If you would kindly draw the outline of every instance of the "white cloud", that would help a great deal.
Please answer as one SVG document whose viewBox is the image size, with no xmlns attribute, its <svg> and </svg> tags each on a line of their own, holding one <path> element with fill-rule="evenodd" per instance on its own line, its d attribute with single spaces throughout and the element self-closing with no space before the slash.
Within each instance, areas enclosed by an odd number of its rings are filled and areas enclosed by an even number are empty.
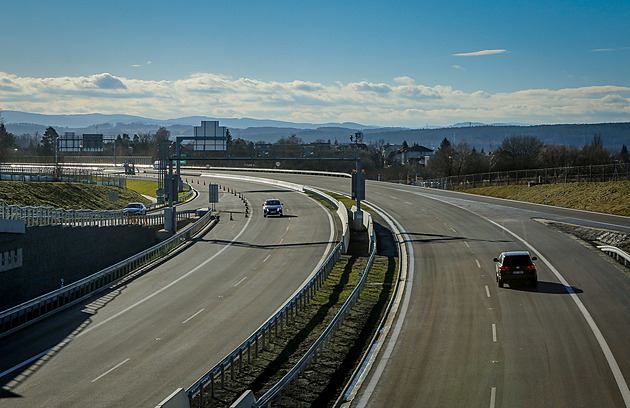
<svg viewBox="0 0 630 408">
<path fill-rule="evenodd" d="M 455 69 L 462 71 L 465 71 L 465 69 L 459 65 L 453 65 L 452 67 Z"/>
<path fill-rule="evenodd" d="M 608 48 L 594 49 L 590 51 L 592 52 L 606 52 L 615 51 L 630 50 L 630 47 L 621 47 L 619 48 Z"/>
<path fill-rule="evenodd" d="M 120 77 L 107 73 L 87 76 L 44 78 L 21 77 L 16 75 L 0 72 L 0 109 L 52 114 L 87 113 L 121 113 L 166 119 L 182 116 L 202 115 L 220 117 L 244 117 L 318 123 L 352 121 L 372 125 L 417 127 L 425 124 L 446 125 L 463 121 L 537 123 L 579 123 L 605 121 L 630 121 L 630 87 L 608 85 L 553 90 L 545 89 L 530 89 L 507 93 L 467 92 L 443 85 L 429 86 L 417 84 L 413 78 L 406 76 L 394 78 L 391 83 L 365 81 L 325 84 L 301 80 L 286 82 L 266 81 L 250 78 L 236 78 L 208 73 L 197 73 L 181 79 L 156 81 Z"/>
<path fill-rule="evenodd" d="M 481 56 L 497 54 L 504 53 L 508 51 L 504 49 L 493 49 L 491 50 L 484 50 L 472 52 L 462 53 L 458 53 L 452 55 L 456 56 Z"/>
</svg>

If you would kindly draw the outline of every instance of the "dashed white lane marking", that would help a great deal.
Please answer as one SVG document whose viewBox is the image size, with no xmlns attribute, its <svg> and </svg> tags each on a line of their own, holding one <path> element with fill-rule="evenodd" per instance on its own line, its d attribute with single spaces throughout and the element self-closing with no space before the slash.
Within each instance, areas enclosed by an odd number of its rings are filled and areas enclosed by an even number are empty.
<svg viewBox="0 0 630 408">
<path fill-rule="evenodd" d="M 602 351 L 614 377 L 623 399 L 626 407 L 630 408 L 630 389 L 618 364 L 603 334 L 595 322 L 593 318 L 568 282 L 552 264 L 532 245 L 524 239 L 504 226 L 484 216 L 457 204 L 439 198 L 426 196 L 426 197 L 455 206 L 476 215 L 503 230 L 520 241 L 534 252 L 536 252 L 540 261 L 547 265 L 552 272 L 565 288 L 588 324 Z"/>
<path fill-rule="evenodd" d="M 127 359 L 126 359 L 109 370 L 97 377 L 91 381 L 93 383 L 97 381 L 115 370 L 130 360 L 128 357 Z"/>
<path fill-rule="evenodd" d="M 467 241 L 464 241 L 464 243 L 469 249 L 470 247 L 470 246 Z"/>
<path fill-rule="evenodd" d="M 450 228 L 454 233 L 458 232 L 453 228 L 452 227 Z"/>
<path fill-rule="evenodd" d="M 181 323 L 184 324 L 191 320 L 198 315 L 204 311 L 205 309 L 202 308 L 202 309 L 197 312 L 188 318 L 184 321 Z"/>
<path fill-rule="evenodd" d="M 492 334 L 493 342 L 497 342 L 497 337 L 496 324 L 493 323 L 492 326 Z"/>
<path fill-rule="evenodd" d="M 490 293 L 489 288 L 486 284 L 485 286 L 485 289 L 487 297 L 489 298 L 491 297 Z"/>
<path fill-rule="evenodd" d="M 480 268 L 481 268 L 480 262 L 476 259 L 475 261 L 479 269 Z"/>
<path fill-rule="evenodd" d="M 239 285 L 248 278 L 246 277 L 243 278 L 238 282 L 233 286 L 235 287 Z"/>
<path fill-rule="evenodd" d="M 490 408 L 495 408 L 496 400 L 496 387 L 492 387 L 491 390 L 490 404 Z"/>
<path fill-rule="evenodd" d="M 265 256 L 265 258 L 262 262 L 264 263 L 265 262 L 270 258 L 271 254 L 269 254 L 269 256 L 268 254 L 266 258 Z"/>
</svg>

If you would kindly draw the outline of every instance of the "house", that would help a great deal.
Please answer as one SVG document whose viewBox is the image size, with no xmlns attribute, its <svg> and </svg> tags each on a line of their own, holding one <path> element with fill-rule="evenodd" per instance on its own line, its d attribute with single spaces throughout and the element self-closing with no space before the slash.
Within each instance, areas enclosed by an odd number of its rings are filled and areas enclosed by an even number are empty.
<svg viewBox="0 0 630 408">
<path fill-rule="evenodd" d="M 387 158 L 391 161 L 396 161 L 404 165 L 414 164 L 425 165 L 429 157 L 433 155 L 434 151 L 433 150 L 420 145 L 414 144 L 415 145 L 405 148 L 401 148 L 391 152 Z"/>
</svg>

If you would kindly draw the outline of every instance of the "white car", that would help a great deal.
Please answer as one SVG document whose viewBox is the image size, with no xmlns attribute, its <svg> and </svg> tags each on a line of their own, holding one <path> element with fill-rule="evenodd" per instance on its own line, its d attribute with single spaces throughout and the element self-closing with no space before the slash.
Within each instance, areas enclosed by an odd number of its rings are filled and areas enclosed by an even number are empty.
<svg viewBox="0 0 630 408">
<path fill-rule="evenodd" d="M 130 203 L 123 209 L 123 213 L 127 215 L 145 215 L 146 213 L 146 208 L 144 204 L 142 203 Z"/>
<path fill-rule="evenodd" d="M 279 215 L 281 218 L 283 215 L 283 210 L 282 203 L 277 199 L 267 199 L 263 205 L 263 216 L 266 217 L 269 215 Z"/>
</svg>

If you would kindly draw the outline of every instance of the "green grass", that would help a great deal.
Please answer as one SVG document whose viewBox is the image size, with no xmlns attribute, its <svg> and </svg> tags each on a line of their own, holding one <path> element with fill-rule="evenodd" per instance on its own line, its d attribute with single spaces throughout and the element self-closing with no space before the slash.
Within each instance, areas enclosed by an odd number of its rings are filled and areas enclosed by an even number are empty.
<svg viewBox="0 0 630 408">
<path fill-rule="evenodd" d="M 154 181 L 134 179 L 127 179 L 127 188 L 131 190 L 135 191 L 140 194 L 149 196 L 153 197 L 157 197 L 156 191 L 158 188 L 158 182 Z"/>
<path fill-rule="evenodd" d="M 71 209 L 86 209 L 99 210 L 122 209 L 130 202 L 141 202 L 147 205 L 150 201 L 132 189 L 122 189 L 115 187 L 64 182 L 33 182 L 11 181 L 0 181 L 0 198 L 6 201 L 8 205 L 31 206 L 38 206 Z M 119 195 L 118 201 L 113 203 L 108 200 L 110 191 L 118 191 Z"/>
<path fill-rule="evenodd" d="M 352 206 L 356 205 L 356 200 L 352 200 L 352 199 L 342 195 L 331 192 L 326 192 L 326 193 L 340 202 L 348 209 L 351 209 Z M 374 210 L 369 206 L 364 203 L 361 204 L 361 209 L 370 212 L 374 213 Z"/>
<path fill-rule="evenodd" d="M 630 216 L 630 180 L 617 181 L 584 183 L 564 183 L 535 185 L 531 187 L 524 185 L 518 185 L 487 187 L 482 187 L 464 190 L 468 193 L 529 202 L 544 204 L 546 199 L 548 205 L 626 216 Z"/>
</svg>

